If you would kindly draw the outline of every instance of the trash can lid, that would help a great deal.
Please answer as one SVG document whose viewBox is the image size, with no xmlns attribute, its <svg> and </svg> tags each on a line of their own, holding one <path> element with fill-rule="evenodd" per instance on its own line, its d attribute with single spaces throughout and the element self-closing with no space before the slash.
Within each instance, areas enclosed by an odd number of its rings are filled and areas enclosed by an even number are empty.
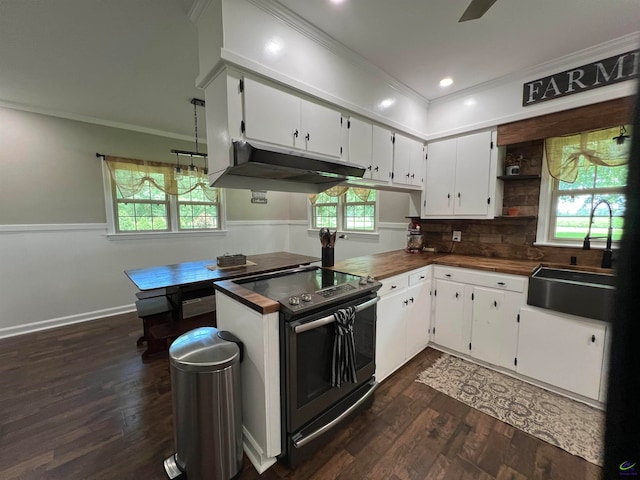
<svg viewBox="0 0 640 480">
<path fill-rule="evenodd" d="M 200 327 L 183 334 L 172 343 L 169 349 L 170 362 L 178 368 L 201 371 L 213 371 L 220 370 L 239 360 L 240 350 L 237 344 L 223 339 L 217 335 L 219 330 L 213 327 Z"/>
</svg>

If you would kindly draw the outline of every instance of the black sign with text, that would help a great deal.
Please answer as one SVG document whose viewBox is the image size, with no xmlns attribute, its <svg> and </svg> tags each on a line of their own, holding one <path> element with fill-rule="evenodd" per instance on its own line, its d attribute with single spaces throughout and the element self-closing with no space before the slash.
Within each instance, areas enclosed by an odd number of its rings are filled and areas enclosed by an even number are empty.
<svg viewBox="0 0 640 480">
<path fill-rule="evenodd" d="M 608 58 L 529 82 L 523 84 L 523 95 L 522 106 L 527 106 L 573 94 L 640 77 L 640 49 Z"/>
</svg>

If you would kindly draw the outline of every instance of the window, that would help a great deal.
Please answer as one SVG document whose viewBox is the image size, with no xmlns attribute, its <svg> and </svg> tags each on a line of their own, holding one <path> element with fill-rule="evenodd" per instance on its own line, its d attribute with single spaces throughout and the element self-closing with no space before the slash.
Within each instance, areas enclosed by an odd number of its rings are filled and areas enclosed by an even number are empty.
<svg viewBox="0 0 640 480">
<path fill-rule="evenodd" d="M 319 194 L 310 196 L 312 215 L 312 228 L 321 228 L 338 229 L 343 231 L 362 232 L 376 232 L 376 216 L 377 194 L 375 190 L 356 188 L 335 187 Z"/>
<path fill-rule="evenodd" d="M 594 208 L 590 237 L 596 242 L 604 243 L 608 234 L 609 222 L 609 210 L 606 204 L 598 202 L 605 201 L 612 207 L 612 240 L 619 241 L 622 235 L 625 209 L 625 197 L 624 190 L 626 183 L 629 139 L 622 146 L 612 140 L 621 131 L 616 128 L 551 139 L 545 142 L 547 169 L 544 177 L 547 183 L 548 208 L 550 213 L 547 226 L 541 218 L 538 237 L 540 240 L 540 225 L 546 227 L 547 239 L 552 242 L 563 243 L 580 243 L 588 233 L 591 213 Z M 543 209 L 545 188 L 541 188 L 541 213 Z"/>
<path fill-rule="evenodd" d="M 194 176 L 184 175 L 175 179 L 172 165 L 109 157 L 105 157 L 108 168 L 109 202 L 113 208 L 109 218 L 113 223 L 112 231 L 116 233 L 165 232 L 207 230 L 221 229 L 220 214 L 220 192 L 208 186 L 207 177 L 201 174 Z"/>
</svg>

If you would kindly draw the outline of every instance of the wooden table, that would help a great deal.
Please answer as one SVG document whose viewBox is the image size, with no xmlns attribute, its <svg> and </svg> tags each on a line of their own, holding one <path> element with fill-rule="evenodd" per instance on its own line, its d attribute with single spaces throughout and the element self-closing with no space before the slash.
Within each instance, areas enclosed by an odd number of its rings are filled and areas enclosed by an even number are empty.
<svg viewBox="0 0 640 480">
<path fill-rule="evenodd" d="M 276 252 L 247 256 L 247 261 L 256 264 L 229 268 L 218 268 L 212 269 L 206 267 L 217 266 L 216 260 L 206 260 L 128 270 L 124 272 L 138 289 L 144 292 L 159 290 L 159 295 L 165 294 L 173 306 L 173 314 L 174 320 L 178 321 L 182 319 L 182 301 L 197 298 L 213 294 L 213 285 L 215 281 L 227 280 L 244 276 L 286 269 L 308 264 L 312 262 L 320 261 L 320 258 L 286 252 Z"/>
<path fill-rule="evenodd" d="M 139 346 L 145 341 L 148 347 L 142 355 L 143 360 L 157 353 L 165 352 L 173 339 L 184 331 L 200 326 L 195 320 L 208 322 L 212 319 L 197 320 L 201 317 L 184 319 L 183 302 L 192 299 L 206 297 L 214 294 L 213 284 L 217 281 L 228 280 L 245 276 L 292 268 L 318 261 L 320 258 L 284 252 L 271 253 L 247 256 L 247 266 L 218 268 L 216 260 L 206 260 L 128 270 L 124 272 L 141 292 L 137 295 L 140 299 L 136 303 L 138 314 L 143 322 L 143 335 L 136 341 Z"/>
</svg>

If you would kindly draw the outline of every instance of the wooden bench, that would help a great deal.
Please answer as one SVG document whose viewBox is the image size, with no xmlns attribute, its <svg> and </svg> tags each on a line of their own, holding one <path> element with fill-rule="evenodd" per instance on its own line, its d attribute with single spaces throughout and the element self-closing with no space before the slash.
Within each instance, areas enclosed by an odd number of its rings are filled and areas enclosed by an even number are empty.
<svg viewBox="0 0 640 480">
<path fill-rule="evenodd" d="M 215 297 L 206 297 L 197 301 L 192 300 L 183 303 L 184 319 L 178 323 L 172 320 L 172 305 L 166 296 L 153 296 L 136 300 L 136 306 L 138 317 L 143 321 L 143 335 L 136 341 L 137 347 L 146 342 L 146 349 L 142 355 L 143 361 L 155 355 L 168 352 L 169 345 L 179 336 L 188 331 L 201 326 L 216 326 Z"/>
</svg>

